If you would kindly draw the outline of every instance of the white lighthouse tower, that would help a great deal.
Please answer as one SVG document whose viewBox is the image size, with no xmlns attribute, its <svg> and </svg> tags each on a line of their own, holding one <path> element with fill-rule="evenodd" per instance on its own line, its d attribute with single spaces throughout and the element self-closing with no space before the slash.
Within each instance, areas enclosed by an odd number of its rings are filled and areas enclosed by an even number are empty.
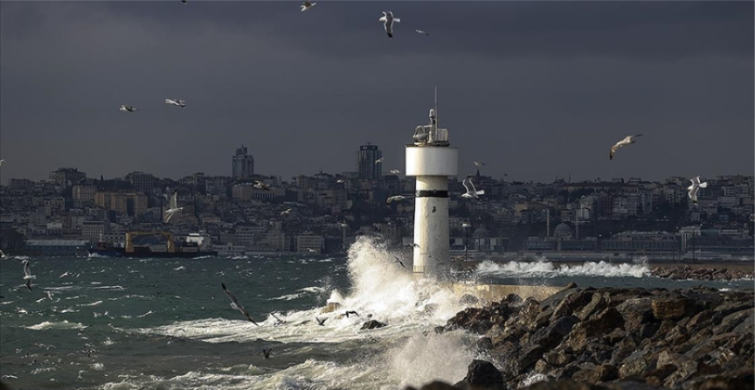
<svg viewBox="0 0 755 390">
<path fill-rule="evenodd" d="M 430 110 L 430 124 L 416 127 L 412 144 L 406 144 L 406 176 L 416 176 L 413 264 L 413 272 L 415 276 L 444 274 L 450 267 L 449 206 L 448 177 L 458 175 L 458 149 L 450 147 L 447 129 L 438 128 L 437 87 L 435 93 L 435 107 Z"/>
</svg>

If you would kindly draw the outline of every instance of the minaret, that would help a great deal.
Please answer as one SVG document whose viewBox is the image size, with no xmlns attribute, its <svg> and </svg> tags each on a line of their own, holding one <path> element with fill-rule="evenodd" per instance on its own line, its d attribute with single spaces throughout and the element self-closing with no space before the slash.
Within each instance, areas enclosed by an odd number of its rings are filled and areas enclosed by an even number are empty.
<svg viewBox="0 0 755 390">
<path fill-rule="evenodd" d="M 450 147 L 447 129 L 438 128 L 437 103 L 437 87 L 435 93 L 435 107 L 430 110 L 430 124 L 422 126 L 417 126 L 413 137 L 414 143 L 406 145 L 406 176 L 416 176 L 414 232 L 414 244 L 419 245 L 413 248 L 413 271 L 415 276 L 434 275 L 445 273 L 450 267 L 449 206 L 448 177 L 458 175 L 458 149 Z"/>
</svg>

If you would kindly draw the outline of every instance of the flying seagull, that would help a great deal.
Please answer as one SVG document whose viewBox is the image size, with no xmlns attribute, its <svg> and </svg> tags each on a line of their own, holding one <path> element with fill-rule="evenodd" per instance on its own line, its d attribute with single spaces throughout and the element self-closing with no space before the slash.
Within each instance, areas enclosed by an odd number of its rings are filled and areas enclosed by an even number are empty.
<svg viewBox="0 0 755 390">
<path fill-rule="evenodd" d="M 121 105 L 119 109 L 120 111 L 127 112 L 133 112 L 138 111 L 138 109 L 134 107 L 127 105 Z"/>
<path fill-rule="evenodd" d="M 390 173 L 393 174 L 399 174 L 400 172 L 400 170 L 396 169 L 390 170 Z"/>
<path fill-rule="evenodd" d="M 399 264 L 404 268 L 406 268 L 404 264 L 403 265 L 403 261 L 402 263 L 399 258 L 394 255 L 393 257 L 394 257 L 398 264 Z"/>
<path fill-rule="evenodd" d="M 462 228 L 466 228 L 465 229 L 470 227 L 472 226 L 468 223 L 463 223 L 462 226 Z"/>
<path fill-rule="evenodd" d="M 380 158 L 376 160 L 375 163 L 375 164 L 382 163 L 384 160 L 384 158 Z"/>
<path fill-rule="evenodd" d="M 417 30 L 414 31 L 419 34 L 423 34 L 427 36 L 431 35 L 430 34 L 422 30 L 417 29 Z"/>
<path fill-rule="evenodd" d="M 318 325 L 323 326 L 324 326 L 324 324 L 327 319 L 327 318 L 322 319 L 322 320 L 317 317 L 315 318 L 318 323 Z"/>
<path fill-rule="evenodd" d="M 474 161 L 474 166 L 475 164 L 478 168 L 479 167 L 487 165 L 483 162 Z"/>
<path fill-rule="evenodd" d="M 476 189 L 471 179 L 471 176 L 467 176 L 467 178 L 463 180 L 463 184 L 467 191 L 466 193 L 461 195 L 464 198 L 472 198 L 479 199 L 479 195 L 484 195 L 484 190 L 476 190 Z"/>
<path fill-rule="evenodd" d="M 185 107 L 186 105 L 184 101 L 179 99 L 165 99 L 165 103 L 169 105 L 173 105 L 181 107 Z"/>
<path fill-rule="evenodd" d="M 2 166 L 5 161 L 4 159 L 0 159 L 0 168 Z"/>
<path fill-rule="evenodd" d="M 272 348 L 265 350 L 264 348 L 263 350 L 263 354 L 265 359 L 269 359 L 270 358 L 270 354 L 272 350 Z"/>
<path fill-rule="evenodd" d="M 636 138 L 639 137 L 643 136 L 643 134 L 636 134 L 638 135 L 628 136 L 626 137 L 622 140 L 613 145 L 610 150 L 609 160 L 612 160 L 617 150 L 622 147 L 628 145 L 632 144 L 636 142 Z"/>
<path fill-rule="evenodd" d="M 700 176 L 697 176 L 689 180 L 693 183 L 688 187 L 688 195 L 690 199 L 694 204 L 698 203 L 697 194 L 700 188 L 707 188 L 707 182 L 700 182 Z"/>
<path fill-rule="evenodd" d="M 294 209 L 290 208 L 280 213 L 281 216 L 287 215 L 286 216 Z"/>
<path fill-rule="evenodd" d="M 358 316 L 360 315 L 355 311 L 346 311 L 345 314 L 348 319 L 349 317 L 349 315 L 352 314 Z"/>
<path fill-rule="evenodd" d="M 336 183 L 338 184 L 345 183 L 348 181 L 342 179 L 339 179 L 339 181 L 338 179 Z"/>
<path fill-rule="evenodd" d="M 253 187 L 259 189 L 267 191 L 270 191 L 271 189 L 269 185 L 261 181 L 255 180 L 254 183 Z"/>
<path fill-rule="evenodd" d="M 397 195 L 395 196 L 394 196 L 387 198 L 387 203 L 389 204 L 394 201 L 402 201 L 406 199 L 410 199 L 411 197 L 412 196 Z"/>
<path fill-rule="evenodd" d="M 276 325 L 283 324 L 287 323 L 286 322 L 277 317 L 274 313 L 271 312 L 270 315 L 277 320 Z"/>
<path fill-rule="evenodd" d="M 177 196 L 177 192 L 178 191 L 174 192 L 169 201 L 169 207 L 164 213 L 164 223 L 168 223 L 172 216 L 177 213 L 182 211 L 184 207 L 178 207 Z"/>
<path fill-rule="evenodd" d="M 26 280 L 25 284 L 26 288 L 30 291 L 32 291 L 32 287 L 31 282 L 32 279 L 36 279 L 36 276 L 31 274 L 29 260 L 23 260 L 23 266 L 24 266 L 23 270 L 25 275 L 23 279 Z"/>
<path fill-rule="evenodd" d="M 260 325 L 255 322 L 250 316 L 249 314 L 244 308 L 238 301 L 236 297 L 229 291 L 227 289 L 223 282 L 221 285 L 223 289 L 227 296 L 231 299 L 233 303 L 246 317 L 249 321 L 253 323 L 259 327 Z"/>
<path fill-rule="evenodd" d="M 301 6 L 301 12 L 303 12 L 309 9 L 317 4 L 315 1 L 315 3 L 308 1 L 304 1 Z"/>
<path fill-rule="evenodd" d="M 401 22 L 400 18 L 394 18 L 392 11 L 383 11 L 383 16 L 378 20 L 384 23 L 384 28 L 388 36 L 392 39 L 393 35 L 393 26 L 394 22 Z"/>
<path fill-rule="evenodd" d="M 317 253 L 318 251 L 312 248 L 305 248 L 309 251 L 307 252 L 313 253 Z"/>
</svg>

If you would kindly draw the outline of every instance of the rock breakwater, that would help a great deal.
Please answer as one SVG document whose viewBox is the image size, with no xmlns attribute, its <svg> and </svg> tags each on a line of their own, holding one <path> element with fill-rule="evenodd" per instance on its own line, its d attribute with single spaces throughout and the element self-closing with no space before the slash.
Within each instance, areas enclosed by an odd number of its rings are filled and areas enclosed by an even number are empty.
<svg viewBox="0 0 755 390">
<path fill-rule="evenodd" d="M 558 380 L 571 380 L 591 386 L 578 388 L 590 389 L 592 385 L 610 382 L 615 389 L 640 388 L 639 384 L 659 388 L 692 390 L 713 389 L 753 389 L 755 310 L 753 291 L 722 291 L 701 287 L 685 290 L 629 288 L 580 288 L 571 286 L 541 301 L 530 298 L 524 300 L 512 294 L 501 301 L 482 308 L 469 308 L 460 312 L 436 331 L 441 332 L 463 329 L 481 336 L 477 344 L 480 353 L 500 371 L 503 382 L 497 389 L 518 389 L 529 383 L 533 375 L 538 375 L 548 383 Z M 479 378 L 473 371 L 485 367 L 484 377 L 491 378 L 490 367 L 474 361 L 466 378 Z M 462 381 L 455 388 L 476 388 L 474 383 Z M 540 389 L 557 388 L 541 384 Z"/>
<path fill-rule="evenodd" d="M 755 272 L 751 269 L 705 268 L 694 268 L 688 266 L 668 267 L 654 267 L 650 272 L 654 276 L 676 280 L 726 280 L 753 279 L 755 276 Z"/>
</svg>

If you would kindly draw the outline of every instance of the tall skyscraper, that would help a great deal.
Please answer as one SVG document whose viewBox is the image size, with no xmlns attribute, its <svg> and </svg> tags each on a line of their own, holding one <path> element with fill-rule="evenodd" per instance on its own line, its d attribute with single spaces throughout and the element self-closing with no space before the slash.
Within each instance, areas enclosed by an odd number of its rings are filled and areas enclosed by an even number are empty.
<svg viewBox="0 0 755 390">
<path fill-rule="evenodd" d="M 243 144 L 240 148 L 236 149 L 236 153 L 232 159 L 232 176 L 235 178 L 241 178 L 248 177 L 254 174 L 254 159 L 252 155 L 248 155 L 247 148 Z"/>
<path fill-rule="evenodd" d="M 357 170 L 360 179 L 376 179 L 381 177 L 382 173 L 382 163 L 376 163 L 375 161 L 382 158 L 382 153 L 377 146 L 369 143 L 366 145 L 362 145 L 357 153 Z"/>
</svg>

